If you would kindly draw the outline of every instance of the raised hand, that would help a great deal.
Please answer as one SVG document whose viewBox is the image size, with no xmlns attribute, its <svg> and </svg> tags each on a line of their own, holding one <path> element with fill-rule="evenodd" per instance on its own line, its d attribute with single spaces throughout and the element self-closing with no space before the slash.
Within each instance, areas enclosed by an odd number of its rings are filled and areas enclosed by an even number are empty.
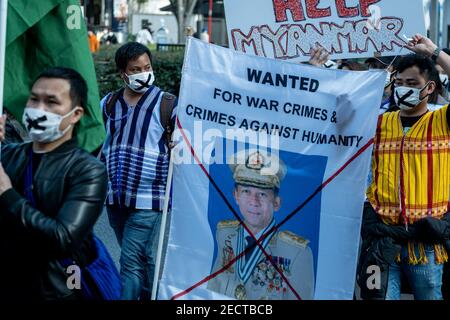
<svg viewBox="0 0 450 320">
<path fill-rule="evenodd" d="M 329 60 L 329 55 L 327 51 L 323 48 L 321 47 L 311 48 L 311 57 L 309 61 L 309 64 L 320 67 L 321 66 Z"/>
<path fill-rule="evenodd" d="M 406 46 L 406 48 L 414 52 L 415 53 L 423 55 L 429 57 L 431 57 L 433 53 L 437 47 L 437 45 L 433 43 L 433 41 L 428 38 L 423 36 L 419 34 L 416 34 L 416 35 L 412 37 Z"/>
</svg>

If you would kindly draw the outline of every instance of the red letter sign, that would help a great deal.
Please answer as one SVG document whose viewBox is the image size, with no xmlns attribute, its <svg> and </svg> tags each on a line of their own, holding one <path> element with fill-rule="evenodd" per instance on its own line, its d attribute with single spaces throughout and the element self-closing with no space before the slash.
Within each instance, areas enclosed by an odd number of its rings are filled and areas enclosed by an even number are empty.
<svg viewBox="0 0 450 320">
<path fill-rule="evenodd" d="M 307 16 L 310 18 L 322 18 L 331 16 L 331 11 L 330 7 L 322 9 L 318 9 L 317 7 L 319 2 L 319 0 L 306 0 L 306 6 Z"/>
<path fill-rule="evenodd" d="M 360 4 L 361 14 L 363 17 L 367 17 L 371 16 L 371 14 L 369 10 L 368 11 L 369 7 L 370 6 L 380 1 L 381 0 L 360 0 Z"/>
<path fill-rule="evenodd" d="M 350 8 L 346 6 L 346 0 L 336 0 L 336 6 L 338 15 L 342 18 L 347 17 L 355 17 L 359 15 L 359 11 L 358 7 L 350 7 Z"/>
<path fill-rule="evenodd" d="M 294 21 L 301 21 L 305 20 L 304 12 L 301 4 L 299 0 L 273 0 L 274 11 L 275 11 L 276 22 L 282 22 L 287 21 L 287 15 L 285 11 L 290 10 Z"/>
</svg>

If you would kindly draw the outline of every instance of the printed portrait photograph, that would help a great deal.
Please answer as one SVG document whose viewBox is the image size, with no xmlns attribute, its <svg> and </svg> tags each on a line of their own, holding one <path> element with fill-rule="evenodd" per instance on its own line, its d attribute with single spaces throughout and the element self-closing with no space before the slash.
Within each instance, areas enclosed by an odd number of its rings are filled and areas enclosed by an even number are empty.
<svg viewBox="0 0 450 320">
<path fill-rule="evenodd" d="M 269 150 L 246 144 L 239 144 L 225 139 L 221 139 L 216 142 L 214 153 L 215 163 L 210 165 L 209 175 L 214 182 L 209 185 L 208 217 L 212 235 L 215 240 L 211 274 L 218 273 L 208 283 L 207 289 L 235 299 L 246 300 L 257 300 L 261 299 L 278 300 L 296 299 L 309 300 L 314 298 L 315 275 L 317 268 L 318 245 L 320 225 L 321 192 L 316 192 L 322 183 L 328 158 L 321 156 L 308 156 L 285 151 Z"/>
</svg>

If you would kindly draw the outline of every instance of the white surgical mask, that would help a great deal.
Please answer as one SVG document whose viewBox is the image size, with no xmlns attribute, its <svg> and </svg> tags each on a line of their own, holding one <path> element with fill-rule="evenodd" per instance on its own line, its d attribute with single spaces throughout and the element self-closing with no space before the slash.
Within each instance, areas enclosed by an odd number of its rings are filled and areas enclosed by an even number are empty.
<svg viewBox="0 0 450 320">
<path fill-rule="evenodd" d="M 336 69 L 338 68 L 338 64 L 335 62 L 331 60 L 329 60 L 323 64 L 323 68 L 324 67 L 328 69 Z"/>
<path fill-rule="evenodd" d="M 128 78 L 130 82 L 126 85 L 132 90 L 138 93 L 145 93 L 150 87 L 153 83 L 155 79 L 154 73 L 151 71 L 149 72 L 144 72 L 142 73 L 129 75 L 125 74 Z"/>
<path fill-rule="evenodd" d="M 410 110 L 414 108 L 422 102 L 427 96 L 420 98 L 421 92 L 428 86 L 428 82 L 422 89 L 406 87 L 402 86 L 395 88 L 394 97 L 396 103 L 398 107 L 402 110 Z"/>
<path fill-rule="evenodd" d="M 448 75 L 444 74 L 440 74 L 439 76 L 442 84 L 444 87 L 447 87 L 449 83 L 449 79 Z"/>
<path fill-rule="evenodd" d="M 57 114 L 34 108 L 26 107 L 23 115 L 22 122 L 27 130 L 31 139 L 36 142 L 46 143 L 55 141 L 62 137 L 71 127 L 73 125 L 70 125 L 65 129 L 63 131 L 59 130 L 60 125 L 63 119 L 70 116 L 76 109 L 74 109 L 65 115 L 63 116 Z"/>
</svg>

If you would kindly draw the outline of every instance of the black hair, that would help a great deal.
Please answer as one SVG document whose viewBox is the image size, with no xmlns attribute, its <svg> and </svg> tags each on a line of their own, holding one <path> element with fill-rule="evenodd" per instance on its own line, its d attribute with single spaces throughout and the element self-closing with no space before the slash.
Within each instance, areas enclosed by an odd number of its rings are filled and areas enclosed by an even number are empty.
<svg viewBox="0 0 450 320">
<path fill-rule="evenodd" d="M 364 71 L 368 69 L 363 65 L 355 61 L 350 61 L 348 60 L 343 62 L 339 65 L 338 69 L 343 70 L 344 67 L 346 67 L 350 70 L 355 71 Z"/>
<path fill-rule="evenodd" d="M 127 66 L 129 61 L 135 60 L 144 54 L 147 54 L 150 60 L 150 62 L 153 66 L 152 60 L 152 56 L 150 50 L 144 45 L 137 42 L 129 42 L 119 48 L 116 52 L 115 56 L 115 60 L 116 66 L 119 71 L 124 71 Z"/>
<path fill-rule="evenodd" d="M 436 85 L 435 91 L 430 95 L 429 102 L 434 104 L 437 102 L 439 93 L 442 93 L 442 84 L 439 77 L 439 72 L 438 72 L 434 63 L 431 59 L 420 55 L 415 54 L 411 54 L 405 56 L 400 59 L 397 65 L 396 69 L 397 73 L 401 73 L 410 68 L 415 66 L 419 68 L 420 74 L 424 76 L 427 81 L 434 81 Z"/>
<path fill-rule="evenodd" d="M 88 88 L 86 82 L 82 76 L 76 71 L 74 69 L 62 67 L 52 67 L 45 70 L 38 75 L 34 82 L 34 83 L 42 78 L 59 79 L 63 79 L 68 81 L 70 85 L 70 95 L 72 102 L 72 109 L 76 106 L 81 106 L 86 111 L 88 96 Z"/>
</svg>

